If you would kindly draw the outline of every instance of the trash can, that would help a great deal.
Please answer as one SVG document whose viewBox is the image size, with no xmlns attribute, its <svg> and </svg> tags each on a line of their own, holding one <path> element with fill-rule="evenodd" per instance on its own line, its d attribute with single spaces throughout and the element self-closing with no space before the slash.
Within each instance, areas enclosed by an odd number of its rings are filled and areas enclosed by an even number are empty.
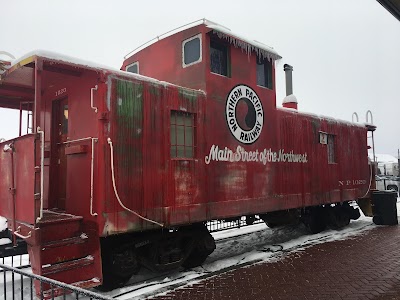
<svg viewBox="0 0 400 300">
<path fill-rule="evenodd" d="M 398 225 L 397 208 L 397 192 L 393 191 L 373 191 L 372 194 L 372 204 L 373 218 L 373 222 L 378 225 Z"/>
</svg>

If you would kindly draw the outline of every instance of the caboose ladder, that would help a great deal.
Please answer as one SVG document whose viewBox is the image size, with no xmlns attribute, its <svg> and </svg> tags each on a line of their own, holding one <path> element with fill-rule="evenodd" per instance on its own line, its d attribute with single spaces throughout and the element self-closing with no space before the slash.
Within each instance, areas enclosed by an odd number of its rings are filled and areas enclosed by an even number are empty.
<svg viewBox="0 0 400 300">
<path fill-rule="evenodd" d="M 44 211 L 43 219 L 38 223 L 36 231 L 38 232 L 35 245 L 29 245 L 28 249 L 31 259 L 32 269 L 34 273 L 69 284 L 84 288 L 94 287 L 100 285 L 102 276 L 101 266 L 100 245 L 98 235 L 95 226 L 88 223 L 84 223 L 81 217 L 68 214 L 49 211 Z M 44 296 L 48 297 L 60 295 L 64 291 L 55 289 L 51 291 L 49 286 L 41 286 L 36 282 L 36 292 L 44 291 Z"/>
</svg>

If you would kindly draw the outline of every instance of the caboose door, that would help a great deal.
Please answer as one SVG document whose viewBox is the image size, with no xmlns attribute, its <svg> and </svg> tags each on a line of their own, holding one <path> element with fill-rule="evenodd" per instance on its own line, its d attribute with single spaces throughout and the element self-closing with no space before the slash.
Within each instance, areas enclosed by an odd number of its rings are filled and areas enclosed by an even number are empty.
<svg viewBox="0 0 400 300">
<path fill-rule="evenodd" d="M 52 169 L 53 169 L 51 181 L 52 181 L 51 188 L 51 193 L 54 206 L 65 211 L 66 189 L 67 159 L 66 160 L 65 150 L 66 142 L 68 138 L 68 99 L 66 98 L 53 101 L 52 108 L 52 146 L 53 152 Z"/>
</svg>

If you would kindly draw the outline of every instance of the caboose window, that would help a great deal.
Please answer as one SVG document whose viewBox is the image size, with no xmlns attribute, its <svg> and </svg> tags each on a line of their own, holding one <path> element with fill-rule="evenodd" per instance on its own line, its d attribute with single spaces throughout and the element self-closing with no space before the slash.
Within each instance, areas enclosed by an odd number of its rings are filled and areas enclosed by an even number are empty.
<svg viewBox="0 0 400 300">
<path fill-rule="evenodd" d="M 136 63 L 131 64 L 126 67 L 126 71 L 129 72 L 139 74 L 139 62 L 134 62 Z"/>
<path fill-rule="evenodd" d="M 170 150 L 172 158 L 193 158 L 195 150 L 194 141 L 194 131 L 195 125 L 194 118 L 194 114 L 180 111 L 171 111 L 170 130 L 170 142 L 171 146 Z"/>
<path fill-rule="evenodd" d="M 256 71 L 257 73 L 257 85 L 265 87 L 269 89 L 273 89 L 272 74 L 272 60 L 268 60 L 268 58 L 262 58 L 258 56 L 257 57 Z"/>
<path fill-rule="evenodd" d="M 182 42 L 182 54 L 183 62 L 182 67 L 186 67 L 190 66 L 199 62 L 201 62 L 202 58 L 201 43 L 201 34 L 198 35 L 193 37 Z"/>
<path fill-rule="evenodd" d="M 61 130 L 62 134 L 68 134 L 68 106 L 66 103 L 63 107 L 62 126 Z"/>
<path fill-rule="evenodd" d="M 211 40 L 210 45 L 210 68 L 211 72 L 225 76 L 229 77 L 229 59 L 228 54 L 229 54 L 227 46 Z"/>
<path fill-rule="evenodd" d="M 327 146 L 328 162 L 329 164 L 333 164 L 336 163 L 335 156 L 334 139 L 334 135 L 328 134 L 327 139 Z"/>
</svg>

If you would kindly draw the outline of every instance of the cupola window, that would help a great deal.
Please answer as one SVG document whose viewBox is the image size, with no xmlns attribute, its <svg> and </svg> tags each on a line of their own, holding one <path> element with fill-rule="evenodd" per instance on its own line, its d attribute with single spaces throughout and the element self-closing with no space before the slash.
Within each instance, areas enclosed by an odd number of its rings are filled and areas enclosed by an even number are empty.
<svg viewBox="0 0 400 300">
<path fill-rule="evenodd" d="M 126 67 L 126 70 L 127 72 L 139 74 L 139 62 L 134 62 L 136 63 L 131 64 Z"/>
<path fill-rule="evenodd" d="M 260 86 L 265 87 L 269 89 L 273 89 L 272 72 L 272 59 L 268 60 L 268 58 L 262 58 L 259 56 L 257 56 L 256 73 L 257 71 L 257 85 Z"/>
<path fill-rule="evenodd" d="M 182 65 L 183 67 L 187 67 L 202 61 L 202 55 L 201 38 L 201 34 L 200 34 L 183 41 L 182 46 L 182 58 L 183 60 Z"/>
<path fill-rule="evenodd" d="M 222 75 L 228 77 L 230 76 L 229 55 L 228 47 L 226 45 L 219 43 L 215 41 L 211 41 L 210 44 L 210 68 L 211 72 L 217 74 Z"/>
</svg>

